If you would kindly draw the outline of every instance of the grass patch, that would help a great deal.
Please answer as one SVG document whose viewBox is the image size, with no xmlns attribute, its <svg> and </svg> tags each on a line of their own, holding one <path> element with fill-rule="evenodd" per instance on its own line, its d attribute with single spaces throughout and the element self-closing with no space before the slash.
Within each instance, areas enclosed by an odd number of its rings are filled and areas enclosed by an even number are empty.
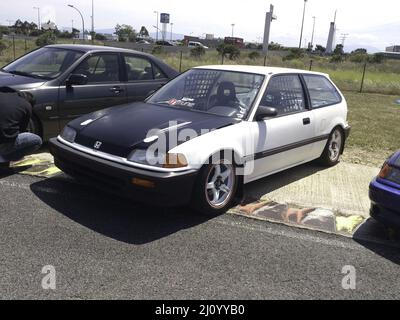
<svg viewBox="0 0 400 320">
<path fill-rule="evenodd" d="M 345 96 L 347 101 L 349 110 L 348 119 L 349 123 L 352 127 L 352 131 L 347 143 L 347 148 L 344 157 L 346 161 L 371 165 L 382 165 L 383 161 L 392 153 L 400 148 L 400 127 L 399 123 L 400 115 L 400 106 L 395 103 L 399 96 L 376 94 L 362 94 L 345 92 Z"/>
</svg>

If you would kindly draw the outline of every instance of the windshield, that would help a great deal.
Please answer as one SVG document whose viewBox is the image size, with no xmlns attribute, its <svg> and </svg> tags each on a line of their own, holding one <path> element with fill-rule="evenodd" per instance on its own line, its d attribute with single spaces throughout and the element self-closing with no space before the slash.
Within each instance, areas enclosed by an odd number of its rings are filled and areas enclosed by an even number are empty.
<svg viewBox="0 0 400 320">
<path fill-rule="evenodd" d="M 256 74 L 238 72 L 207 69 L 193 69 L 178 77 L 166 85 L 154 94 L 147 102 L 154 104 L 179 108 L 242 119 L 246 117 L 254 102 L 259 92 L 265 76 Z"/>
<path fill-rule="evenodd" d="M 35 78 L 54 79 L 60 75 L 78 59 L 84 54 L 82 52 L 58 48 L 41 48 L 18 59 L 1 70 L 5 71 L 9 73 L 21 75 Z"/>
</svg>

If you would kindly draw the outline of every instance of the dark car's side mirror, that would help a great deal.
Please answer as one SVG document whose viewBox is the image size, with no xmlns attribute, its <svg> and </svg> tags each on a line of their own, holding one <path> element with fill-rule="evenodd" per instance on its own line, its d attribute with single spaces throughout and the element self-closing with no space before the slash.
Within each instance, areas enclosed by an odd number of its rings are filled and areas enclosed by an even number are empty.
<svg viewBox="0 0 400 320">
<path fill-rule="evenodd" d="M 84 85 L 88 83 L 88 78 L 86 75 L 82 74 L 71 74 L 66 83 L 68 85 L 66 86 L 80 85 Z"/>
<path fill-rule="evenodd" d="M 272 107 L 263 106 L 259 106 L 259 107 L 256 114 L 256 119 L 257 121 L 261 121 L 266 119 L 275 117 L 278 115 L 278 111 L 276 108 Z"/>
</svg>

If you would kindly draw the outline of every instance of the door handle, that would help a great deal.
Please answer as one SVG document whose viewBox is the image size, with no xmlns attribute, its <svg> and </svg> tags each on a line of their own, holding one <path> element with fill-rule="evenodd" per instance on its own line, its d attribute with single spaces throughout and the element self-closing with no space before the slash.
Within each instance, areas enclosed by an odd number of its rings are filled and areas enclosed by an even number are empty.
<svg viewBox="0 0 400 320">
<path fill-rule="evenodd" d="M 303 125 L 307 125 L 311 124 L 311 119 L 309 118 L 304 118 L 303 121 Z"/>
<path fill-rule="evenodd" d="M 124 91 L 124 89 L 120 87 L 117 86 L 115 87 L 110 88 L 110 91 L 115 93 L 118 94 L 119 94 Z"/>
</svg>

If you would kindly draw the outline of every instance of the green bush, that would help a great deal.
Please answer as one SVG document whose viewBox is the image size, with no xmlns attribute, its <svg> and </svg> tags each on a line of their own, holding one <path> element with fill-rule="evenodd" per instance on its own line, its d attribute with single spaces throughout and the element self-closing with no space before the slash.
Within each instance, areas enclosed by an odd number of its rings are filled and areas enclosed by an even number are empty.
<svg viewBox="0 0 400 320">
<path fill-rule="evenodd" d="M 248 56 L 251 60 L 255 60 L 259 58 L 260 58 L 261 55 L 260 54 L 258 51 L 252 51 L 254 52 L 250 52 Z"/>
<path fill-rule="evenodd" d="M 40 47 L 53 44 L 56 44 L 57 40 L 55 35 L 51 32 L 47 32 L 43 34 L 36 39 L 36 45 Z"/>
<path fill-rule="evenodd" d="M 161 54 L 163 53 L 163 49 L 161 45 L 155 45 L 152 50 L 152 54 L 154 55 Z"/>
<path fill-rule="evenodd" d="M 361 53 L 357 53 L 355 54 L 351 54 L 349 58 L 350 61 L 356 63 L 362 63 L 367 61 L 368 59 L 368 55 L 366 54 Z"/>
<path fill-rule="evenodd" d="M 3 51 L 4 51 L 8 48 L 4 41 L 1 41 L 0 39 L 0 55 L 4 54 L 3 53 Z"/>
<path fill-rule="evenodd" d="M 217 47 L 218 54 L 225 57 L 228 56 L 230 60 L 234 60 L 239 58 L 240 56 L 240 49 L 233 45 L 229 44 L 222 44 Z"/>
<path fill-rule="evenodd" d="M 300 59 L 304 57 L 304 51 L 303 49 L 295 48 L 290 48 L 289 50 L 289 54 L 283 58 L 283 61 L 293 60 L 298 59 Z"/>
<path fill-rule="evenodd" d="M 190 53 L 192 57 L 200 58 L 200 57 L 204 56 L 206 52 L 204 48 L 200 46 L 196 47 L 192 49 L 191 49 Z"/>
<path fill-rule="evenodd" d="M 369 61 L 369 62 L 374 63 L 375 63 L 379 64 L 384 62 L 384 54 L 380 53 L 377 53 L 372 56 L 370 56 Z"/>
<path fill-rule="evenodd" d="M 330 60 L 331 63 L 339 63 L 343 62 L 343 56 L 338 54 L 336 54 L 332 56 Z"/>
</svg>

